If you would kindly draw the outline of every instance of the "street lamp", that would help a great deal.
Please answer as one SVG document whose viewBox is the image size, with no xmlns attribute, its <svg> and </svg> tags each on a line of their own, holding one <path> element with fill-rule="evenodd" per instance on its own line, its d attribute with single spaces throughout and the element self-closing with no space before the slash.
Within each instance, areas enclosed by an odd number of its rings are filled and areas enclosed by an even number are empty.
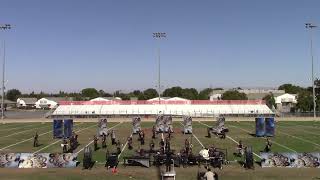
<svg viewBox="0 0 320 180">
<path fill-rule="evenodd" d="M 305 23 L 305 27 L 308 29 L 310 29 L 310 49 L 312 69 L 312 82 L 313 98 L 313 104 L 314 118 L 316 118 L 316 106 L 315 95 L 314 78 L 314 65 L 313 48 L 313 40 L 312 29 L 317 27 L 317 26 L 311 23 Z"/>
<path fill-rule="evenodd" d="M 160 90 L 161 86 L 160 77 L 161 73 L 160 75 L 161 72 L 160 69 L 161 71 L 160 67 L 161 69 L 160 56 L 160 47 L 158 47 L 158 86 L 159 104 L 161 103 L 161 96 L 160 92 L 161 94 L 161 88 Z M 157 39 L 161 39 L 166 38 L 166 33 L 164 32 L 154 32 L 153 34 L 153 38 Z"/>
<path fill-rule="evenodd" d="M 4 119 L 4 96 L 5 84 L 4 86 L 5 82 L 5 76 L 4 78 L 5 74 L 5 41 L 3 41 L 3 58 L 2 75 L 2 91 L 1 108 L 1 119 Z M 0 24 L 0 30 L 7 30 L 11 29 L 11 25 L 9 24 Z"/>
</svg>

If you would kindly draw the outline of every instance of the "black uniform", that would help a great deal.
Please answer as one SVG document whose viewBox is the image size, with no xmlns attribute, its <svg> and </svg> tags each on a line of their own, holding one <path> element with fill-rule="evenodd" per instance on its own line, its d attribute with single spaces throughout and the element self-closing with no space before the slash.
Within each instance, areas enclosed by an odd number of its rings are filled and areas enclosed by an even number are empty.
<svg viewBox="0 0 320 180">
<path fill-rule="evenodd" d="M 94 141 L 93 139 L 94 143 L 94 151 L 98 150 L 98 140 L 97 136 L 94 136 Z"/>
<path fill-rule="evenodd" d="M 102 148 L 106 148 L 107 147 L 106 142 L 106 135 L 104 133 L 102 136 Z"/>
<path fill-rule="evenodd" d="M 37 131 L 34 137 L 34 140 L 33 147 L 37 147 L 38 145 L 38 136 Z"/>
</svg>

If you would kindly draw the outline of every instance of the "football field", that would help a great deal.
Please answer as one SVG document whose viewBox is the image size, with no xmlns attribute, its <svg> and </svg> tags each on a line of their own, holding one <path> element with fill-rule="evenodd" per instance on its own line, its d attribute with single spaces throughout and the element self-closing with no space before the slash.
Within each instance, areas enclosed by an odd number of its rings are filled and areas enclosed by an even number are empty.
<svg viewBox="0 0 320 180">
<path fill-rule="evenodd" d="M 0 168 L 1 179 L 99 179 L 103 178 L 108 179 L 160 179 L 159 175 L 162 169 L 154 166 L 147 168 L 141 167 L 123 166 L 123 157 L 127 156 L 134 155 L 139 148 L 149 149 L 149 143 L 151 140 L 153 122 L 142 122 L 141 125 L 146 134 L 145 145 L 141 146 L 137 139 L 138 135 L 133 135 L 133 150 L 129 150 L 127 146 L 127 139 L 132 133 L 132 128 L 131 119 L 123 122 L 108 122 L 108 128 L 115 130 L 117 139 L 122 143 L 118 172 L 114 174 L 109 170 L 104 167 L 106 150 L 112 152 L 116 152 L 116 146 L 112 145 L 109 136 L 107 140 L 107 149 L 101 148 L 101 141 L 99 141 L 99 149 L 93 152 L 93 157 L 95 164 L 91 170 L 82 170 L 83 150 L 85 146 L 93 146 L 93 137 L 97 132 L 97 122 L 74 122 L 74 131 L 79 135 L 78 140 L 80 144 L 74 152 L 78 154 L 78 160 L 80 163 L 77 168 L 33 169 L 16 169 Z M 185 135 L 181 132 L 183 127 L 181 121 L 174 121 L 173 125 L 174 129 L 173 137 L 171 141 L 171 148 L 178 152 L 183 148 L 185 139 L 188 138 L 192 141 L 193 147 L 193 153 L 196 154 L 204 147 L 209 147 L 213 145 L 218 148 L 227 149 L 227 158 L 231 164 L 224 165 L 222 170 L 218 169 L 214 169 L 218 174 L 221 179 L 316 179 L 320 179 L 320 168 L 263 168 L 256 162 L 254 170 L 246 170 L 239 163 L 242 159 L 233 155 L 236 150 L 237 141 L 241 140 L 245 146 L 252 146 L 254 153 L 254 158 L 258 163 L 260 160 L 260 153 L 264 148 L 267 141 L 263 138 L 258 138 L 254 136 L 255 130 L 255 123 L 251 121 L 231 122 L 226 120 L 226 125 L 229 129 L 226 139 L 220 139 L 213 135 L 211 138 L 207 138 L 207 127 L 215 125 L 215 121 L 193 121 L 192 125 L 193 129 L 193 135 Z M 52 123 L 32 122 L 34 123 L 12 123 L 0 124 L 0 152 L 12 152 L 45 153 L 62 152 L 61 145 L 61 140 L 52 138 Z M 276 128 L 275 137 L 270 138 L 272 141 L 272 152 L 320 152 L 320 122 L 308 121 L 288 121 L 284 122 L 276 122 Z M 196 179 L 198 170 L 203 170 L 202 167 L 193 166 L 191 167 L 176 167 L 177 179 Z M 38 132 L 40 145 L 37 147 L 33 147 L 33 135 Z M 161 138 L 160 133 L 155 140 L 156 149 L 159 149 L 159 142 Z"/>
</svg>

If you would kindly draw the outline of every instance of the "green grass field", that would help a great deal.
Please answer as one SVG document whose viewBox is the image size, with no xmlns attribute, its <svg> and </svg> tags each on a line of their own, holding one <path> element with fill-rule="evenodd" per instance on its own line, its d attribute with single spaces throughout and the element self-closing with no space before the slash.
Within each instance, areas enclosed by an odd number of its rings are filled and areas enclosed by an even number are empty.
<svg viewBox="0 0 320 180">
<path fill-rule="evenodd" d="M 235 141 L 242 140 L 245 145 L 251 145 L 257 156 L 264 147 L 265 143 L 265 138 L 258 138 L 251 135 L 254 131 L 254 122 L 225 122 L 230 131 L 226 139 L 220 139 L 213 136 L 210 138 L 205 138 L 207 125 L 213 125 L 215 122 L 201 122 L 195 121 L 193 124 L 193 152 L 198 153 L 201 149 L 201 144 L 207 147 L 213 144 L 219 148 L 228 149 L 228 160 L 233 161 L 221 170 L 215 169 L 221 179 L 316 179 L 320 179 L 320 168 L 261 168 L 257 163 L 254 170 L 246 170 L 239 165 L 235 160 L 241 160 L 233 155 L 235 151 L 236 145 Z M 91 170 L 82 170 L 82 163 L 77 168 L 61 169 L 0 169 L 1 179 L 99 179 L 103 178 L 116 180 L 125 179 L 159 179 L 159 169 L 155 167 L 148 168 L 138 167 L 126 167 L 119 165 L 117 174 L 113 174 L 104 167 L 106 149 L 100 149 L 94 153 L 93 157 L 96 162 L 94 166 Z M 60 141 L 52 138 L 52 123 L 9 123 L 7 124 L 0 124 L 0 152 L 61 152 Z M 276 127 L 276 136 L 270 139 L 273 141 L 272 152 L 320 152 L 320 122 L 296 122 L 277 122 Z M 97 130 L 97 123 L 81 123 L 78 122 L 74 124 L 74 130 L 79 136 L 78 140 L 80 145 L 74 152 L 79 152 L 78 159 L 81 163 L 83 156 L 83 149 L 87 144 L 91 142 Z M 109 128 L 114 127 L 117 137 L 124 146 L 128 136 L 130 136 L 132 129 L 131 123 L 127 122 L 122 123 L 112 122 L 108 124 Z M 191 137 L 181 133 L 182 127 L 181 122 L 174 122 L 174 131 L 171 148 L 179 151 L 184 147 L 184 139 Z M 175 168 L 177 175 L 176 179 L 195 179 L 199 169 L 196 165 L 195 167 L 179 168 Z M 148 149 L 152 134 L 153 122 L 143 122 L 142 127 L 146 133 L 146 142 L 143 148 Z M 120 160 L 123 156 L 133 155 L 138 148 L 137 136 L 133 136 L 134 150 L 129 150 L 126 146 L 121 154 Z M 36 131 L 38 132 L 40 146 L 36 148 L 32 148 L 33 136 Z M 108 138 L 108 151 L 115 151 L 115 146 L 110 145 L 110 138 Z M 157 148 L 161 136 L 159 135 L 155 142 Z M 259 156 L 253 157 L 259 162 Z"/>
</svg>

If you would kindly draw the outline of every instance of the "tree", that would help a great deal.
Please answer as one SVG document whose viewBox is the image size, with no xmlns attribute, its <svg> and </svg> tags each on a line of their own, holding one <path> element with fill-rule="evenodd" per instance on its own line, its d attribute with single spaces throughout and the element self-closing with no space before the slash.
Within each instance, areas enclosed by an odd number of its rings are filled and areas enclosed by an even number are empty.
<svg viewBox="0 0 320 180">
<path fill-rule="evenodd" d="M 83 97 L 87 97 L 91 99 L 96 98 L 99 96 L 99 92 L 94 88 L 84 88 L 86 89 L 82 89 L 81 92 L 81 93 Z"/>
<path fill-rule="evenodd" d="M 158 97 L 158 93 L 155 89 L 151 88 L 144 90 L 143 93 L 144 99 L 149 100 L 147 99 L 151 99 L 157 97 Z"/>
<path fill-rule="evenodd" d="M 182 93 L 183 89 L 181 87 L 177 86 L 175 87 L 168 88 L 164 90 L 163 95 L 165 97 L 182 97 Z"/>
<path fill-rule="evenodd" d="M 21 92 L 17 89 L 11 89 L 7 91 L 6 96 L 7 99 L 12 101 L 16 101 L 19 96 L 21 96 Z"/>
<path fill-rule="evenodd" d="M 212 92 L 212 89 L 210 88 L 206 88 L 202 90 L 201 90 L 198 95 L 198 99 L 203 100 L 208 100 L 211 92 Z"/>
<path fill-rule="evenodd" d="M 302 91 L 298 94 L 297 103 L 297 109 L 303 112 L 310 111 L 313 109 L 313 100 L 312 93 L 311 93 L 308 91 Z"/>
<path fill-rule="evenodd" d="M 105 97 L 106 94 L 104 90 L 99 90 L 98 92 L 100 97 Z"/>
<path fill-rule="evenodd" d="M 305 90 L 305 89 L 299 86 L 297 86 L 290 84 L 284 84 L 278 87 L 280 88 L 277 89 L 282 90 L 283 90 L 287 93 L 292 94 L 297 94 L 302 91 Z"/>
<path fill-rule="evenodd" d="M 246 94 L 245 93 L 241 93 L 235 90 L 229 90 L 231 91 L 227 91 L 222 94 L 222 100 L 246 100 L 248 99 Z"/>
<path fill-rule="evenodd" d="M 182 90 L 182 98 L 188 99 L 191 100 L 196 100 L 198 97 L 198 91 L 194 88 L 186 88 Z"/>
<path fill-rule="evenodd" d="M 266 102 L 266 104 L 271 110 L 274 106 L 276 109 L 276 105 L 274 96 L 271 92 L 270 94 L 267 94 L 264 98 L 263 96 L 263 100 L 267 101 Z"/>
</svg>

